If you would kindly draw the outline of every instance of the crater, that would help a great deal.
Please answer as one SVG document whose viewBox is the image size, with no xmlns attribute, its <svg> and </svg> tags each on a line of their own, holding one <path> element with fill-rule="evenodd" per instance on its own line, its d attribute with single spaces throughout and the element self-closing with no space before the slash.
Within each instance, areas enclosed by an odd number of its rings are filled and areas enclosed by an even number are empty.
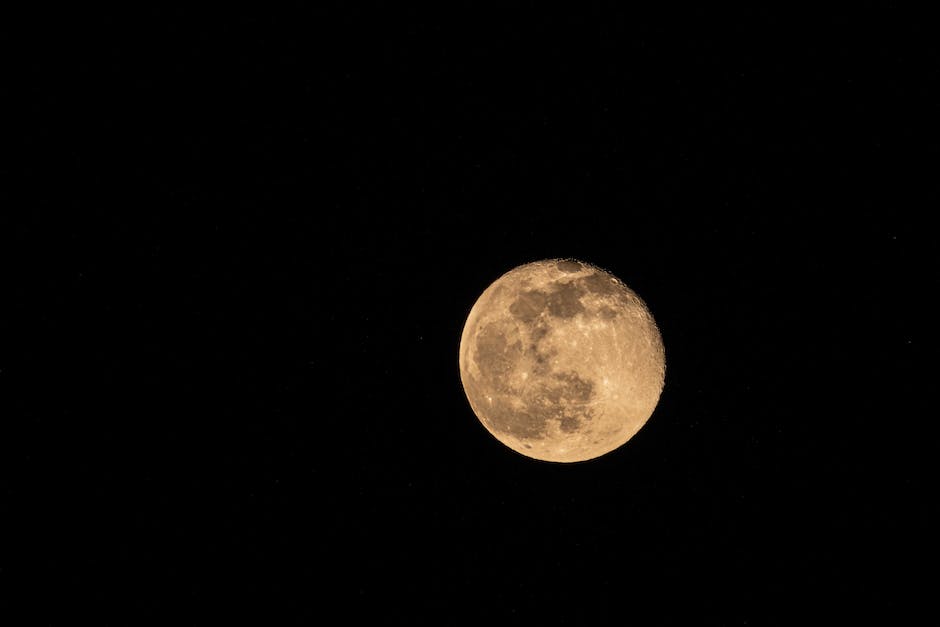
<svg viewBox="0 0 940 627">
<path fill-rule="evenodd" d="M 585 291 L 573 282 L 567 283 L 562 283 L 556 282 L 554 290 L 548 295 L 547 306 L 549 313 L 553 316 L 561 318 L 571 318 L 584 311 L 584 306 L 579 300 Z"/>
<path fill-rule="evenodd" d="M 598 295 L 616 295 L 621 291 L 620 286 L 617 280 L 610 276 L 600 272 L 596 272 L 579 280 L 579 284 L 590 293 Z"/>
<path fill-rule="evenodd" d="M 572 433 L 577 431 L 580 425 L 580 421 L 576 418 L 571 416 L 564 416 L 560 421 L 560 427 L 563 432 L 568 433 Z"/>
<path fill-rule="evenodd" d="M 571 260 L 562 260 L 557 263 L 556 266 L 558 270 L 564 273 L 576 273 L 581 271 L 583 267 L 579 262 Z"/>
</svg>

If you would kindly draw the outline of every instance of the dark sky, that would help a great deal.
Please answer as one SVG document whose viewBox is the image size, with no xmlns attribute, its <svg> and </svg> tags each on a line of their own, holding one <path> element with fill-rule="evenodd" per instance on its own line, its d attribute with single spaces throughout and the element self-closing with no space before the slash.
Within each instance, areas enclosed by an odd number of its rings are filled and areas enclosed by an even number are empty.
<svg viewBox="0 0 940 627">
<path fill-rule="evenodd" d="M 205 14 L 166 10 L 22 19 L 1 27 L 16 67 L 6 88 L 17 107 L 5 153 L 4 263 L 2 389 L 4 518 L 14 523 L 0 567 L 0 610 L 45 624 L 71 624 L 86 614 L 101 624 L 217 624 L 225 615 L 265 617 L 274 624 L 315 624 L 332 615 L 402 624 L 791 624 L 786 617 L 906 612 L 924 601 L 929 587 L 912 574 L 928 557 L 924 537 L 936 510 L 927 474 L 926 338 L 920 328 L 935 281 L 916 214 L 937 207 L 935 111 L 939 50 L 925 20 L 886 3 L 849 14 L 738 12 L 655 16 L 611 6 L 551 13 L 545 8 L 356 9 L 294 3 L 291 8 Z M 563 466 L 527 460 L 496 442 L 475 419 L 461 389 L 456 356 L 463 323 L 479 292 L 515 265 L 548 257 L 576 257 L 610 270 L 644 297 L 660 326 L 667 354 L 666 386 L 653 418 L 626 446 L 593 462 Z"/>
</svg>

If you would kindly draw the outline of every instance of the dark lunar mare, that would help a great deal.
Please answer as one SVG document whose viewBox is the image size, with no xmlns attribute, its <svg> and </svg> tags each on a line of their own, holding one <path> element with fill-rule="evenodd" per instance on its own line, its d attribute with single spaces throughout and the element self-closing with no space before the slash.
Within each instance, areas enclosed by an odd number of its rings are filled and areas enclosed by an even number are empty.
<svg viewBox="0 0 940 627">
<path fill-rule="evenodd" d="M 589 404 L 594 395 L 593 383 L 580 377 L 574 372 L 551 372 L 551 357 L 555 354 L 542 345 L 551 325 L 544 321 L 545 316 L 564 319 L 569 319 L 585 311 L 581 298 L 588 292 L 605 295 L 618 293 L 618 285 L 604 274 L 596 273 L 571 281 L 553 281 L 546 290 L 532 289 L 522 291 L 509 307 L 509 313 L 521 326 L 529 340 L 524 347 L 521 342 L 510 343 L 505 336 L 505 323 L 491 322 L 484 326 L 477 335 L 475 361 L 487 388 L 497 393 L 492 402 L 486 401 L 487 424 L 493 429 L 523 439 L 544 438 L 549 420 L 557 420 L 564 432 L 577 432 L 583 421 L 592 419 L 593 411 Z M 515 392 L 509 388 L 508 378 L 524 353 L 531 357 L 533 373 L 538 378 L 522 395 L 523 404 L 514 405 L 507 396 Z M 559 262 L 559 270 L 578 273 L 583 267 L 575 262 Z M 486 396 L 480 393 L 478 382 L 471 379 L 470 386 L 477 401 L 482 404 Z M 599 315 L 606 317 L 617 312 L 610 308 L 602 308 Z"/>
</svg>

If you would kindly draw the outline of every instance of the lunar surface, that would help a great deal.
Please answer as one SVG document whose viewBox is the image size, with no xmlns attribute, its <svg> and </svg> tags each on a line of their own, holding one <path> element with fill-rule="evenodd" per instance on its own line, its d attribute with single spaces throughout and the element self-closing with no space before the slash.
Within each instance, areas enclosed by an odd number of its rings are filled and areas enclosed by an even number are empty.
<svg viewBox="0 0 940 627">
<path fill-rule="evenodd" d="M 556 462 L 576 462 L 595 458 L 622 446 L 646 423 L 657 405 L 664 384 L 665 358 L 661 335 L 645 303 L 616 277 L 592 265 L 567 258 L 533 262 L 513 269 L 488 286 L 471 309 L 462 334 L 458 361 L 463 386 L 474 413 L 491 434 L 510 448 L 531 458 Z"/>
</svg>

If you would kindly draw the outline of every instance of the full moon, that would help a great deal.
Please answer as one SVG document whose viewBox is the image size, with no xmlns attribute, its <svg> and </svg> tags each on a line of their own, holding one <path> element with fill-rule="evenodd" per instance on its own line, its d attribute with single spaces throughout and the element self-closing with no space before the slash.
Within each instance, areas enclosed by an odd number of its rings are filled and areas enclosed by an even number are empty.
<svg viewBox="0 0 940 627">
<path fill-rule="evenodd" d="M 522 265 L 501 276 L 482 293 L 469 313 L 460 341 L 459 366 L 462 384 L 471 407 L 483 426 L 502 443 L 527 457 L 554 462 L 577 462 L 596 458 L 622 446 L 639 431 L 653 413 L 664 385 L 665 357 L 661 336 L 647 305 L 618 278 L 588 263 L 569 259 L 550 259 Z"/>
</svg>

